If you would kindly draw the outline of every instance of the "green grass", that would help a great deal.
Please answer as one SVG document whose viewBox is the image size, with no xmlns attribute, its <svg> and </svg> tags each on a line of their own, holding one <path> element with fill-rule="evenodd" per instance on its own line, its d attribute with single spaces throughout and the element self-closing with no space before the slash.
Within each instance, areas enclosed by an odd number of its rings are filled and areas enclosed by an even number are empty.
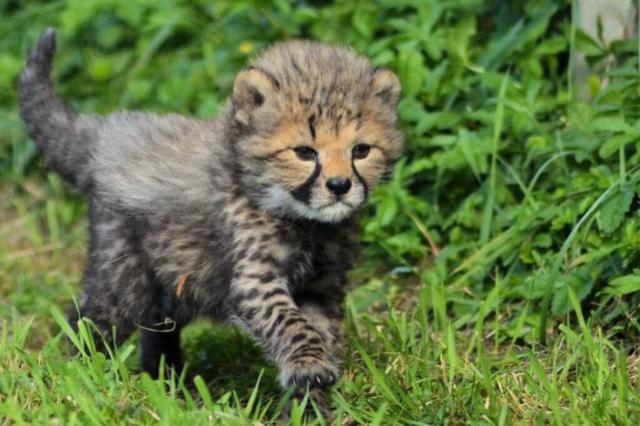
<svg viewBox="0 0 640 426">
<path fill-rule="evenodd" d="M 362 311 L 358 306 L 366 297 L 389 292 L 382 282 L 372 282 L 355 290 L 350 296 L 347 340 L 343 379 L 333 395 L 339 421 L 367 424 L 402 424 L 465 423 L 512 424 L 516 423 L 635 424 L 640 410 L 637 378 L 640 358 L 631 351 L 633 346 L 607 336 L 611 332 L 585 322 L 575 294 L 569 295 L 578 318 L 575 327 L 561 324 L 548 347 L 524 346 L 507 335 L 500 323 L 515 307 L 504 304 L 504 280 L 496 275 L 495 287 L 482 302 L 471 330 L 457 330 L 456 319 L 444 312 L 446 289 L 442 286 L 427 287 L 408 282 L 395 297 L 384 297 Z M 43 196 L 41 206 L 31 200 L 25 225 L 2 229 L 4 238 L 29 247 L 31 251 L 3 248 L 3 272 L 1 286 L 4 300 L 0 358 L 0 415 L 11 423 L 46 423 L 58 418 L 66 424 L 141 423 L 183 424 L 189 422 L 220 424 L 246 424 L 250 422 L 268 422 L 278 417 L 281 400 L 274 385 L 275 373 L 245 335 L 200 323 L 188 328 L 183 341 L 191 367 L 203 377 L 190 387 L 179 380 L 155 381 L 137 372 L 135 341 L 125 345 L 107 358 L 93 350 L 88 332 L 72 335 L 58 306 L 64 306 L 80 276 L 82 249 L 83 219 L 60 225 L 60 235 L 70 236 L 55 240 L 37 231 L 52 226 L 47 212 L 63 210 L 71 200 Z M 73 357 L 64 336 L 70 334 L 83 352 Z M 33 236 L 39 234 L 40 243 L 30 242 Z M 55 200 L 49 209 L 45 200 Z M 33 219 L 35 229 L 27 224 Z"/>
<path fill-rule="evenodd" d="M 135 337 L 106 356 L 96 353 L 85 323 L 74 336 L 62 314 L 78 295 L 87 236 L 86 204 L 55 175 L 47 172 L 25 134 L 16 111 L 15 81 L 27 49 L 47 25 L 59 28 L 60 50 L 53 73 L 60 92 L 79 110 L 104 113 L 119 108 L 170 111 L 204 117 L 214 115 L 230 91 L 234 75 L 257 50 L 277 40 L 299 37 L 346 43 L 398 73 L 404 89 L 399 111 L 407 139 L 407 151 L 388 182 L 372 196 L 371 207 L 363 213 L 363 255 L 351 276 L 352 288 L 348 296 L 343 376 L 331 397 L 337 424 L 640 424 L 640 214 L 640 83 L 637 39 L 606 44 L 588 37 L 573 25 L 578 12 L 573 1 L 498 2 L 478 0 L 368 1 L 167 1 L 75 0 L 20 3 L 0 0 L 0 424 L 260 424 L 277 422 L 287 401 L 275 384 L 276 371 L 242 331 L 201 322 L 186 328 L 182 341 L 194 382 L 175 376 L 155 381 L 139 372 Z M 587 82 L 573 81 L 573 52 L 585 53 L 591 71 Z M 322 419 L 303 418 L 304 407 L 293 407 L 290 423 L 323 423 Z"/>
<path fill-rule="evenodd" d="M 570 303 L 578 314 L 575 326 L 561 324 L 547 347 L 525 345 L 508 335 L 500 324 L 516 308 L 504 303 L 505 280 L 496 275 L 495 287 L 482 302 L 470 329 L 460 330 L 443 308 L 447 295 L 444 286 L 427 287 L 403 280 L 402 289 L 394 297 L 383 282 L 373 281 L 350 294 L 344 376 L 333 396 L 338 422 L 364 424 L 428 424 L 473 422 L 487 424 L 550 423 L 595 424 L 636 424 L 640 413 L 638 378 L 640 359 L 633 351 L 634 337 L 625 342 L 612 337 L 613 332 L 585 321 L 575 294 L 570 293 Z M 201 323 L 188 328 L 183 339 L 189 364 L 200 376 L 192 387 L 176 378 L 155 381 L 138 373 L 134 341 L 107 357 L 95 352 L 88 333 L 72 334 L 58 306 L 65 306 L 80 276 L 85 220 L 60 225 L 60 234 L 70 237 L 54 240 L 37 230 L 49 228 L 47 212 L 63 210 L 71 200 L 51 196 L 32 203 L 24 225 L 3 229 L 3 238 L 31 248 L 18 251 L 3 245 L 3 271 L 0 285 L 3 295 L 0 365 L 0 417 L 11 424 L 41 424 L 57 419 L 65 424 L 150 423 L 245 424 L 277 420 L 283 403 L 275 385 L 275 372 L 243 333 Z M 72 356 L 65 335 L 71 335 L 82 354 Z M 377 300 L 365 309 L 358 308 L 366 298 Z M 54 199 L 52 208 L 47 209 L 45 199 Z M 31 243 L 32 235 L 38 235 L 43 241 Z"/>
</svg>

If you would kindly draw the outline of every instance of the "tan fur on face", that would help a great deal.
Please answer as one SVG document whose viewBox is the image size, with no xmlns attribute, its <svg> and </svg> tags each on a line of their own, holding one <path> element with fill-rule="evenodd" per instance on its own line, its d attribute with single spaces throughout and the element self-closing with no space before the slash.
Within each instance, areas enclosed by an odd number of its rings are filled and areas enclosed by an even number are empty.
<svg viewBox="0 0 640 426">
<path fill-rule="evenodd" d="M 312 145 L 320 152 L 320 162 L 322 169 L 321 175 L 325 178 L 340 177 L 352 178 L 351 155 L 351 149 L 357 142 L 358 137 L 357 132 L 358 122 L 355 120 L 350 122 L 345 126 L 335 131 L 329 123 L 324 123 L 316 129 L 317 141 Z"/>
<path fill-rule="evenodd" d="M 269 167 L 269 171 L 274 180 L 278 181 L 286 188 L 290 190 L 294 190 L 305 182 L 309 176 L 313 173 L 315 166 L 313 162 L 299 160 L 293 150 L 289 149 L 277 156 L 271 163 L 271 167 Z"/>
<path fill-rule="evenodd" d="M 267 139 L 245 145 L 248 152 L 263 159 L 264 172 L 261 177 L 266 181 L 275 183 L 284 190 L 293 192 L 308 181 L 313 182 L 310 188 L 311 197 L 307 203 L 311 209 L 321 209 L 339 201 L 327 187 L 327 180 L 333 178 L 347 178 L 351 183 L 351 189 L 339 199 L 352 210 L 361 205 L 382 176 L 388 169 L 393 157 L 399 149 L 393 141 L 388 138 L 383 126 L 369 115 L 356 117 L 350 120 L 344 119 L 336 123 L 326 118 L 316 119 L 313 113 L 305 110 L 304 105 L 297 105 L 296 114 L 286 118 Z M 312 147 L 317 153 L 317 160 L 301 160 L 295 153 L 294 149 L 300 146 Z M 363 159 L 354 159 L 352 155 L 353 148 L 359 144 L 371 145 L 369 155 Z M 317 161 L 320 175 L 314 177 Z M 313 135 L 310 129 L 310 122 L 313 127 Z"/>
<path fill-rule="evenodd" d="M 316 139 L 312 139 L 306 123 L 300 124 L 301 120 L 285 123 L 268 139 L 254 149 L 255 155 L 270 156 L 268 169 L 273 178 L 283 184 L 286 188 L 294 189 L 305 182 L 314 171 L 315 165 L 314 161 L 302 161 L 295 154 L 293 149 L 297 146 L 310 146 L 318 152 L 322 172 L 318 182 L 322 184 L 329 178 L 338 177 L 356 179 L 352 165 L 352 151 L 354 146 L 361 143 L 371 145 L 371 150 L 367 158 L 355 160 L 354 164 L 358 173 L 363 177 L 369 186 L 373 187 L 382 173 L 386 171 L 386 164 L 395 156 L 398 149 L 386 138 L 381 124 L 373 120 L 365 121 L 361 119 L 350 121 L 343 127 L 336 130 L 334 126 L 327 122 L 315 124 Z"/>
</svg>

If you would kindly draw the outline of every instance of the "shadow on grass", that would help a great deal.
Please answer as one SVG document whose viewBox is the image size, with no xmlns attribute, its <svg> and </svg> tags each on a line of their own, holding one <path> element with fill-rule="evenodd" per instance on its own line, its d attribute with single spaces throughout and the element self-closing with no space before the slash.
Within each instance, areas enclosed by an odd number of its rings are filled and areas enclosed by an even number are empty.
<svg viewBox="0 0 640 426">
<path fill-rule="evenodd" d="M 215 325 L 205 321 L 192 324 L 183 330 L 182 337 L 182 345 L 184 357 L 189 366 L 189 374 L 193 376 L 200 374 L 207 384 L 213 397 L 218 397 L 231 390 L 235 391 L 239 396 L 250 394 L 262 372 L 261 385 L 261 393 L 264 398 L 280 398 L 282 394 L 277 382 L 277 372 L 273 365 L 268 362 L 262 351 L 247 334 L 234 327 Z"/>
</svg>

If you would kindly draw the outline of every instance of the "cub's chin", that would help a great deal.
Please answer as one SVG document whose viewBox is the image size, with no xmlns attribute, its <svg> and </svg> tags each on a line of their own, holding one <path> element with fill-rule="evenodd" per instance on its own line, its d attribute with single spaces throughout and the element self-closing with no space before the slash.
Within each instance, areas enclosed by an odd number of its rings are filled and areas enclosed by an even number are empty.
<svg viewBox="0 0 640 426">
<path fill-rule="evenodd" d="M 314 210 L 319 216 L 319 220 L 324 222 L 333 223 L 339 222 L 347 218 L 354 212 L 355 208 L 351 205 L 343 201 L 338 201 L 330 205 L 324 206 L 318 209 Z"/>
</svg>

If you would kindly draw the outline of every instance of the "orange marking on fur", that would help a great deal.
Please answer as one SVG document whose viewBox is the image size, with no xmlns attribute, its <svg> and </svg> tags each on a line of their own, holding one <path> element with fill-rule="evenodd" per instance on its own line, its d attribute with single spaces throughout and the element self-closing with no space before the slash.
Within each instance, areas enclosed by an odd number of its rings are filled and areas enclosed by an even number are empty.
<svg viewBox="0 0 640 426">
<path fill-rule="evenodd" d="M 182 293 L 183 288 L 187 280 L 188 275 L 184 274 L 185 275 L 180 275 L 178 279 L 178 282 L 176 290 L 176 294 L 177 298 L 180 298 Z"/>
</svg>

